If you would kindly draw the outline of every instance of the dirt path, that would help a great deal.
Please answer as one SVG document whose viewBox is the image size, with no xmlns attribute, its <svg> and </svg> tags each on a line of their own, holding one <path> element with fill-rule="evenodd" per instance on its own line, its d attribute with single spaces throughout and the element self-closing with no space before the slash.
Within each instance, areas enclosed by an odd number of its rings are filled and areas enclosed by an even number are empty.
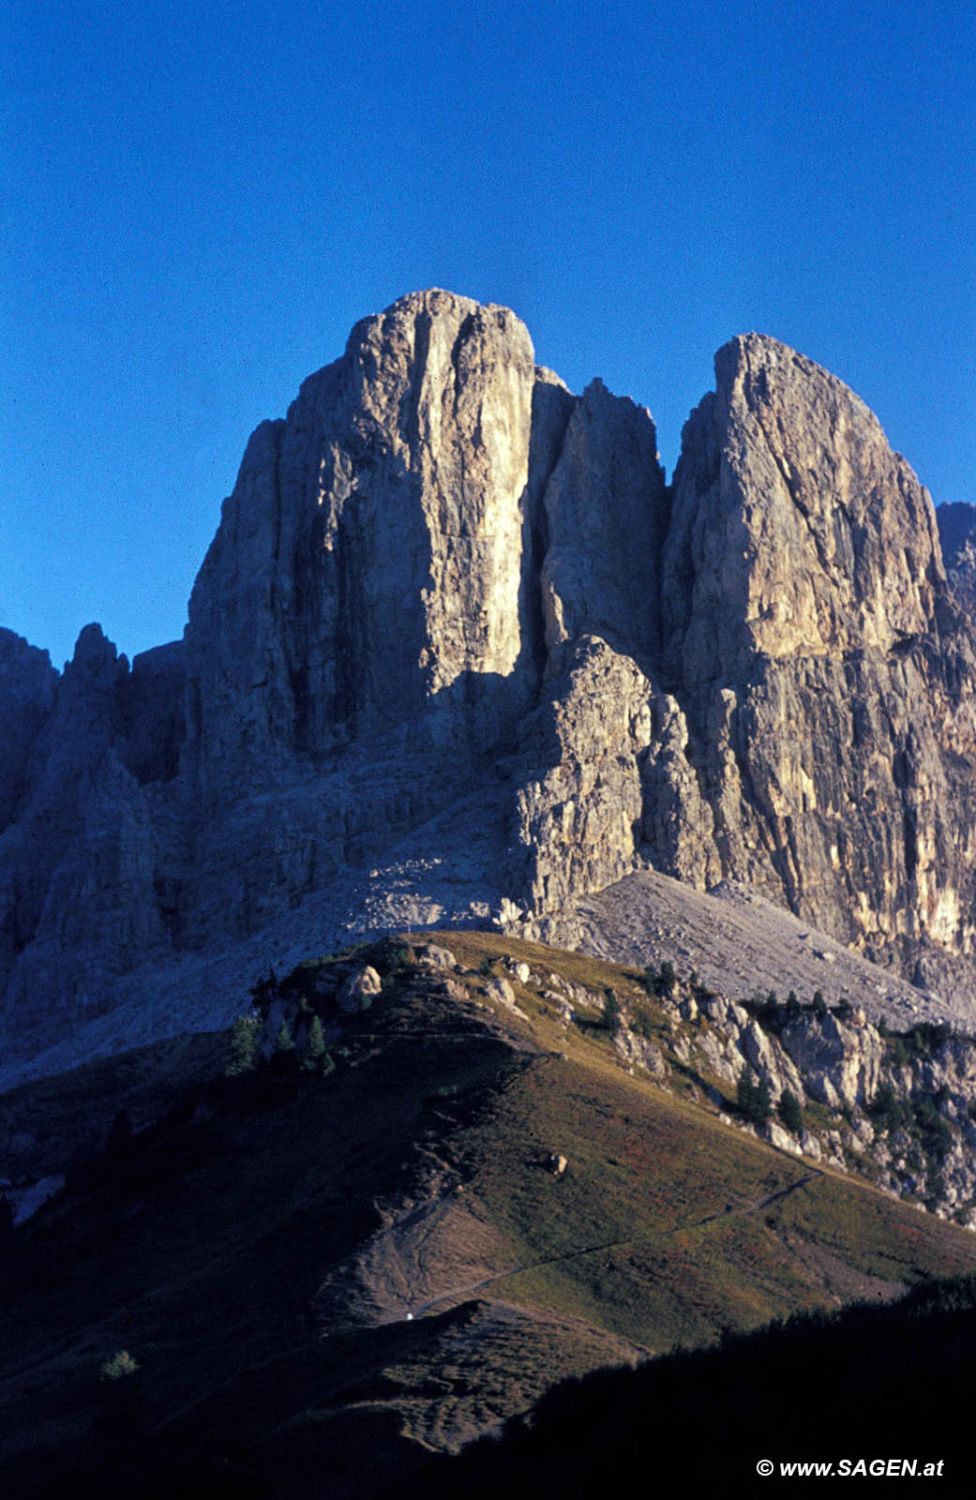
<svg viewBox="0 0 976 1500">
<path fill-rule="evenodd" d="M 688 1228 L 700 1227 L 714 1222 L 722 1218 L 742 1214 L 750 1214 L 758 1212 L 788 1197 L 814 1180 L 824 1175 L 822 1171 L 814 1169 L 804 1177 L 772 1193 L 753 1204 L 740 1207 L 727 1205 L 725 1209 L 683 1227 Z"/>
<path fill-rule="evenodd" d="M 447 1291 L 416 1305 L 407 1315 L 410 1320 L 423 1316 L 445 1303 L 473 1295 L 490 1285 L 530 1271 L 619 1247 L 640 1243 L 635 1238 L 624 1237 L 569 1251 L 494 1273 L 474 1283 Z M 671 1232 L 672 1236 L 689 1229 L 699 1228 L 725 1218 L 755 1214 L 788 1197 L 824 1174 L 818 1170 L 812 1170 L 807 1175 L 753 1203 L 739 1206 L 728 1205 L 723 1209 L 698 1220 L 676 1226 Z"/>
</svg>

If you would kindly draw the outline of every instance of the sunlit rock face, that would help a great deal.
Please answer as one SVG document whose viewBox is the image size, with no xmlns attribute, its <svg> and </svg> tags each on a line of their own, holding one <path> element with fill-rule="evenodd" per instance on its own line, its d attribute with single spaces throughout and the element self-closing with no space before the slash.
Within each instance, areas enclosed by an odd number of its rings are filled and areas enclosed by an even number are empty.
<svg viewBox="0 0 976 1500">
<path fill-rule="evenodd" d="M 508 310 L 433 291 L 411 296 L 355 326 L 343 357 L 306 381 L 286 420 L 259 426 L 248 447 L 237 483 L 193 591 L 187 636 L 191 708 L 188 753 L 205 785 L 232 783 L 242 773 L 262 779 L 302 755 L 319 758 L 338 747 L 441 708 L 448 739 L 462 718 L 489 740 L 526 700 L 532 664 L 527 626 L 526 567 L 531 558 L 529 472 L 535 370 L 531 341 L 523 324 Z"/>
<path fill-rule="evenodd" d="M 650 413 L 594 380 L 578 398 L 536 361 L 528 332 L 514 313 L 435 290 L 413 294 L 355 326 L 343 356 L 307 380 L 285 418 L 257 427 L 192 594 L 185 638 L 128 662 L 91 626 L 62 677 L 20 638 L 0 632 L 0 961 L 7 1056 L 36 1052 L 54 1023 L 64 1030 L 122 1003 L 138 1009 L 145 1035 L 223 1020 L 239 1003 L 242 977 L 366 931 L 464 921 L 536 927 L 583 897 L 636 869 L 652 867 L 703 888 L 726 877 L 745 882 L 830 933 L 942 990 L 948 1004 L 972 1002 L 976 852 L 974 630 L 947 584 L 931 500 L 862 402 L 833 376 L 774 340 L 749 333 L 717 354 L 716 387 L 689 417 L 673 483 L 666 484 Z"/>
<path fill-rule="evenodd" d="M 704 400 L 686 425 L 662 567 L 663 670 L 688 722 L 688 751 L 713 816 L 712 845 L 724 874 L 753 882 L 823 928 L 877 953 L 915 962 L 919 938 L 964 953 L 972 952 L 974 885 L 974 661 L 972 635 L 949 601 L 931 500 L 902 458 L 892 452 L 875 417 L 841 382 L 776 341 L 750 334 L 731 341 L 716 357 L 716 391 Z M 676 860 L 674 873 L 707 881 L 716 871 L 713 852 Z"/>
<path fill-rule="evenodd" d="M 931 500 L 903 459 L 892 451 L 876 418 L 841 381 L 773 339 L 748 334 L 734 339 L 716 355 L 716 391 L 705 398 L 686 425 L 667 546 L 663 605 L 671 664 L 689 685 L 743 669 L 759 654 L 775 659 L 828 655 L 863 649 L 893 650 L 929 628 L 945 581 Z"/>
</svg>

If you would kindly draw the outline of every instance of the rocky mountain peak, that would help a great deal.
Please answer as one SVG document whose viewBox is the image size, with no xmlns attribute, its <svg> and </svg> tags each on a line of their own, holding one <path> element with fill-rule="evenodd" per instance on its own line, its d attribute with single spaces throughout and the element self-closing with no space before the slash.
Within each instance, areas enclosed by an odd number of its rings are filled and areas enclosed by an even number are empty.
<svg viewBox="0 0 976 1500">
<path fill-rule="evenodd" d="M 513 312 L 436 289 L 413 293 L 355 325 L 342 356 L 306 379 L 285 417 L 257 426 L 192 593 L 185 640 L 126 662 L 96 627 L 87 627 L 62 679 L 27 644 L 0 633 L 0 691 L 10 727 L 0 760 L 0 808 L 11 825 L 0 848 L 0 981 L 7 981 L 7 1048 L 35 1047 L 45 1005 L 80 1019 L 126 1001 L 141 1027 L 177 1026 L 171 996 L 209 1025 L 242 977 L 356 932 L 492 921 L 533 931 L 555 922 L 572 945 L 579 901 L 631 872 L 652 869 L 699 887 L 738 880 L 838 939 L 937 987 L 947 1007 L 972 1005 L 971 955 L 976 945 L 976 648 L 971 627 L 949 600 L 930 498 L 862 401 L 821 367 L 766 335 L 742 334 L 718 350 L 715 387 L 689 417 L 672 486 L 665 484 L 651 413 L 593 380 L 579 397 L 536 361 L 529 333 Z"/>
<path fill-rule="evenodd" d="M 932 500 L 903 459 L 890 449 L 880 424 L 860 399 L 838 379 L 784 345 L 764 335 L 746 334 L 729 341 L 716 354 L 716 392 L 702 403 L 687 424 L 674 487 L 674 512 L 667 559 L 666 615 L 671 624 L 673 668 L 700 680 L 722 671 L 738 671 L 757 652 L 773 658 L 846 652 L 872 646 L 886 652 L 931 628 L 944 577 Z"/>
</svg>

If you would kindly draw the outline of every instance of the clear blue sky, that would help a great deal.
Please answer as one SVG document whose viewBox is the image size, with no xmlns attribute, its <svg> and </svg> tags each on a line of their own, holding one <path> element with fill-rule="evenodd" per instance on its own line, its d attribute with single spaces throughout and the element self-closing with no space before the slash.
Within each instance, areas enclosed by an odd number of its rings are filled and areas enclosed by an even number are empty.
<svg viewBox="0 0 976 1500">
<path fill-rule="evenodd" d="M 578 389 L 595 374 L 652 408 L 670 471 L 685 416 L 711 383 L 711 354 L 734 332 L 758 328 L 791 343 L 847 380 L 869 403 L 937 499 L 976 499 L 976 7 L 953 0 L 740 0 L 601 5 L 584 0 L 357 1 L 167 0 L 165 4 L 7 0 L 2 28 L 3 226 L 0 621 L 64 659 L 81 625 L 95 618 L 128 654 L 180 634 L 188 592 L 252 427 L 285 411 L 303 376 L 340 354 L 351 323 L 407 291 L 432 284 L 514 307 L 532 329 L 538 356 Z"/>
</svg>

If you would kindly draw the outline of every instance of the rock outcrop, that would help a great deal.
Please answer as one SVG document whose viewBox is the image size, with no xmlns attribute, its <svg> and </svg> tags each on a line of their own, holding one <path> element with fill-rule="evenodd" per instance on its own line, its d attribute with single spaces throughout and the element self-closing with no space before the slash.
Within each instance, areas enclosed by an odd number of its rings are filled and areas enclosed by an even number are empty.
<svg viewBox="0 0 976 1500">
<path fill-rule="evenodd" d="M 360 930 L 495 919 L 530 931 L 621 876 L 649 867 L 704 888 L 727 878 L 746 883 L 842 941 L 939 990 L 947 1007 L 972 1005 L 976 906 L 976 647 L 972 627 L 946 580 L 931 500 L 865 406 L 834 377 L 770 338 L 746 334 L 718 351 L 715 389 L 690 416 L 673 485 L 666 486 L 649 413 L 595 381 L 577 398 L 535 360 L 529 333 L 512 312 L 436 291 L 413 294 L 356 326 L 342 357 L 306 381 L 286 418 L 257 428 L 193 591 L 185 640 L 128 662 L 92 627 L 60 680 L 43 653 L 0 633 L 0 699 L 7 728 L 0 769 L 0 978 L 8 990 L 2 1030 L 8 1059 L 35 1052 L 55 1016 L 61 1030 L 125 1000 L 155 1027 L 188 1025 L 162 996 L 199 992 L 198 1024 L 224 1019 L 222 995 L 248 971 Z"/>
</svg>

